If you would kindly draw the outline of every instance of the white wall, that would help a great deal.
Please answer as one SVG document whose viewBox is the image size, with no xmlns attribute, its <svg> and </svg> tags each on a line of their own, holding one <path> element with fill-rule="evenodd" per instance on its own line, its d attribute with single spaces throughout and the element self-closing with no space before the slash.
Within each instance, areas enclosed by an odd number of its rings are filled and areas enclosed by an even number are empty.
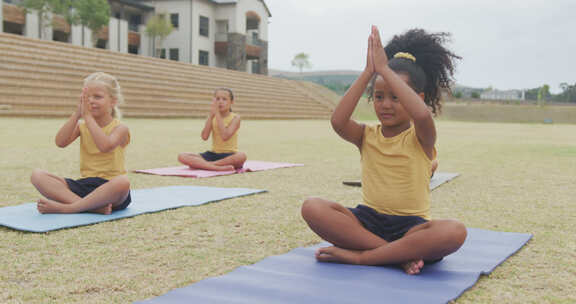
<svg viewBox="0 0 576 304">
<path fill-rule="evenodd" d="M 119 51 L 118 35 L 119 33 L 118 28 L 119 20 L 115 18 L 111 17 L 110 16 L 108 27 L 108 49 L 112 51 Z"/>
<path fill-rule="evenodd" d="M 151 38 L 147 35 L 145 33 L 146 26 L 144 25 L 140 25 L 139 27 L 140 39 L 139 54 L 143 56 L 153 56 L 152 47 L 152 43 Z"/>
<path fill-rule="evenodd" d="M 3 2 L 4 1 L 0 0 L 0 33 L 3 32 Z"/>
<path fill-rule="evenodd" d="M 72 25 L 71 28 L 71 36 L 70 40 L 71 44 L 80 46 L 89 47 L 93 47 L 92 42 L 92 33 L 90 29 L 86 28 L 81 25 Z M 84 32 L 84 37 L 82 37 L 82 32 Z"/>
<path fill-rule="evenodd" d="M 179 13 L 179 28 L 174 30 L 164 41 L 161 48 L 167 49 L 166 54 L 169 59 L 169 48 L 179 48 L 179 61 L 190 62 L 190 54 L 191 20 L 190 13 L 192 6 L 190 0 L 169 0 L 165 1 L 158 1 L 146 2 L 146 4 L 155 7 L 156 14 L 166 14 L 167 18 L 170 18 L 170 14 L 175 13 Z M 160 48 L 157 44 L 155 47 Z"/>
<path fill-rule="evenodd" d="M 227 65 L 226 56 L 219 56 L 215 55 L 215 64 L 213 66 L 219 67 L 222 68 L 227 68 Z"/>
<path fill-rule="evenodd" d="M 85 27 L 83 28 L 84 34 L 84 40 L 83 45 L 86 47 L 90 47 L 90 48 L 94 47 L 93 39 L 92 36 L 93 34 L 91 29 Z"/>
<path fill-rule="evenodd" d="M 40 29 L 39 25 L 40 21 L 37 11 L 33 10 L 29 10 L 26 14 L 25 20 L 25 24 L 24 35 L 27 37 L 46 40 L 52 40 L 53 36 L 53 32 L 51 18 L 52 20 L 52 14 L 48 13 L 46 17 L 48 19 L 44 21 L 44 26 L 42 29 L 42 33 L 40 33 Z"/>
<path fill-rule="evenodd" d="M 128 23 L 126 20 L 110 17 L 108 27 L 108 50 L 124 53 L 128 53 Z"/>
<path fill-rule="evenodd" d="M 168 58 L 170 48 L 179 48 L 179 61 L 189 62 L 194 64 L 198 64 L 199 54 L 200 50 L 208 51 L 210 55 L 209 62 L 211 66 L 226 66 L 225 58 L 217 58 L 214 52 L 214 48 L 217 20 L 228 20 L 229 32 L 246 35 L 246 12 L 253 11 L 257 13 L 261 18 L 259 34 L 260 39 L 268 41 L 268 13 L 263 3 L 258 0 L 240 0 L 235 4 L 217 4 L 211 1 L 205 0 L 157 0 L 155 1 L 146 1 L 145 4 L 155 7 L 156 13 L 159 14 L 166 13 L 168 18 L 171 13 L 179 13 L 179 28 L 174 30 L 165 40 L 162 45 Z M 208 17 L 210 21 L 210 29 L 208 37 L 200 36 L 199 31 L 200 16 Z"/>
<path fill-rule="evenodd" d="M 128 53 L 128 21 L 126 20 L 119 20 L 119 25 L 118 29 L 119 41 L 118 51 L 124 53 Z"/>
<path fill-rule="evenodd" d="M 82 26 L 80 25 L 71 25 L 70 32 L 70 43 L 74 45 L 81 46 L 83 45 L 82 36 Z"/>
<path fill-rule="evenodd" d="M 39 38 L 39 21 L 38 16 L 36 12 L 32 10 L 28 10 L 25 17 L 25 21 L 24 36 L 32 38 Z"/>
<path fill-rule="evenodd" d="M 236 7 L 236 17 L 235 32 L 239 33 L 246 34 L 246 14 L 248 11 L 252 11 L 258 14 L 261 19 L 259 26 L 259 38 L 263 40 L 268 41 L 268 13 L 264 5 L 261 1 L 257 0 L 238 0 Z"/>
<path fill-rule="evenodd" d="M 234 5 L 218 5 L 216 8 L 215 12 L 215 16 L 214 16 L 216 20 L 228 20 L 228 22 L 229 32 L 233 32 L 238 33 L 237 26 L 236 6 Z"/>
<path fill-rule="evenodd" d="M 193 41 L 194 41 L 192 48 L 193 64 L 199 64 L 199 50 L 206 51 L 209 53 L 209 66 L 216 66 L 216 57 L 214 51 L 214 47 L 216 28 L 215 15 L 216 5 L 210 1 L 204 0 L 198 0 L 193 2 L 192 32 Z M 199 31 L 200 23 L 200 15 L 209 18 L 209 30 L 208 37 L 200 35 Z"/>
</svg>

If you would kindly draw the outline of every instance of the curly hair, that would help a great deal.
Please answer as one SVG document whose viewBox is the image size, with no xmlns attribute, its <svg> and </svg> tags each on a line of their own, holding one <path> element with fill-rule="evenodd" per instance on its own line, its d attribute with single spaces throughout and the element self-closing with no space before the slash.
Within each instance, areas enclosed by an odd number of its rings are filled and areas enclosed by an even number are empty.
<svg viewBox="0 0 576 304">
<path fill-rule="evenodd" d="M 411 29 L 404 33 L 393 37 L 384 48 L 389 59 L 389 67 L 397 73 L 404 73 L 408 75 L 410 80 L 410 86 L 418 93 L 424 93 L 424 101 L 426 105 L 430 107 L 433 113 L 436 114 L 441 110 L 441 106 L 440 102 L 442 90 L 450 91 L 450 87 L 454 71 L 454 61 L 462 58 L 445 48 L 443 44 L 449 40 L 450 34 L 445 32 L 433 33 L 429 33 L 422 29 Z M 415 57 L 417 61 L 404 57 L 400 57 L 394 58 L 394 55 L 400 52 L 409 53 Z M 372 96 L 373 89 L 374 77 L 369 90 L 369 96 Z"/>
</svg>

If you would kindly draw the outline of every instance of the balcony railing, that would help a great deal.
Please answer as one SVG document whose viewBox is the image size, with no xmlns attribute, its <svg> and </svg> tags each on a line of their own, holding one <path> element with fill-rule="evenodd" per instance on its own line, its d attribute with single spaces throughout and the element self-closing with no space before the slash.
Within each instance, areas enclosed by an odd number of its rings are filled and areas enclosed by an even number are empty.
<svg viewBox="0 0 576 304">
<path fill-rule="evenodd" d="M 228 33 L 216 33 L 215 36 L 215 41 L 218 42 L 227 42 L 228 40 Z"/>
<path fill-rule="evenodd" d="M 248 35 L 246 41 L 247 44 L 250 45 L 258 46 L 262 46 L 262 43 L 260 39 L 259 38 Z"/>
<path fill-rule="evenodd" d="M 262 47 L 263 45 L 262 40 L 257 37 L 256 37 L 248 35 L 246 37 L 246 45 L 249 46 Z M 228 41 L 228 33 L 216 33 L 215 36 L 215 42 L 223 42 L 227 43 Z"/>
</svg>

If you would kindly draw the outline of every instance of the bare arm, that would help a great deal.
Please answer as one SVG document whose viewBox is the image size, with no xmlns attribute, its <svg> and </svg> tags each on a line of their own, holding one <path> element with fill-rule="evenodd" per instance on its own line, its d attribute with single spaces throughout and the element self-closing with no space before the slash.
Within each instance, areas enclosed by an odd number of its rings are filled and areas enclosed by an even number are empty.
<svg viewBox="0 0 576 304">
<path fill-rule="evenodd" d="M 222 118 L 219 112 L 215 113 L 217 127 L 219 131 L 221 137 L 225 142 L 229 139 L 236 133 L 240 126 L 240 122 L 241 120 L 239 115 L 233 118 L 233 119 L 228 126 L 225 126 Z"/>
<path fill-rule="evenodd" d="M 119 146 L 124 146 L 128 144 L 129 138 L 129 130 L 126 126 L 122 125 L 117 126 L 108 136 L 98 124 L 92 115 L 90 111 L 86 100 L 84 100 L 83 109 L 83 117 L 87 128 L 92 136 L 95 144 L 99 150 L 104 153 L 110 152 Z"/>
<path fill-rule="evenodd" d="M 372 39 L 373 57 L 375 70 L 388 84 L 393 92 L 397 97 L 399 101 L 412 119 L 414 124 L 417 137 L 424 150 L 430 159 L 432 159 L 434 146 L 436 139 L 436 131 L 434 121 L 428 108 L 419 95 L 388 66 L 388 60 L 380 39 L 378 29 L 374 26 L 372 29 Z"/>
<path fill-rule="evenodd" d="M 79 131 L 78 122 L 80 117 L 75 111 L 70 117 L 64 125 L 60 129 L 56 135 L 55 140 L 56 145 L 61 148 L 67 147 L 70 144 L 76 140 L 80 133 Z"/>
<path fill-rule="evenodd" d="M 360 148 L 363 140 L 364 125 L 357 122 L 351 119 L 352 114 L 364 92 L 374 73 L 374 66 L 372 58 L 372 39 L 370 36 L 368 46 L 367 63 L 363 72 L 347 91 L 334 111 L 331 118 L 331 123 L 334 130 L 339 136 Z"/>
<path fill-rule="evenodd" d="M 78 124 L 78 122 L 82 115 L 82 109 L 84 92 L 80 96 L 80 101 L 76 110 L 69 118 L 66 123 L 62 126 L 56 135 L 55 140 L 56 145 L 61 148 L 67 147 L 68 145 L 76 140 L 80 134 Z"/>
<path fill-rule="evenodd" d="M 201 137 L 203 140 L 207 140 L 209 138 L 212 131 L 212 121 L 214 116 L 212 112 L 208 115 L 204 127 L 201 133 Z"/>
<path fill-rule="evenodd" d="M 93 138 L 94 142 L 100 151 L 104 153 L 110 152 L 119 146 L 124 146 L 128 144 L 129 134 L 129 129 L 124 125 L 119 125 L 112 131 L 110 135 L 106 135 L 104 131 L 100 127 L 91 115 L 84 119 L 87 127 Z"/>
</svg>

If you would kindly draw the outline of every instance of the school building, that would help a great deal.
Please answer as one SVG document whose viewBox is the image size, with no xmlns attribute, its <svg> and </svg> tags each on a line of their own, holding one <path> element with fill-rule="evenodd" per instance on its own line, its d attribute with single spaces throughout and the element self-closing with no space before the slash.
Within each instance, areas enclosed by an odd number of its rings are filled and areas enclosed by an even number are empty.
<svg viewBox="0 0 576 304">
<path fill-rule="evenodd" d="M 38 39 L 59 41 L 87 47 L 101 48 L 116 52 L 138 54 L 144 56 L 151 56 L 155 54 L 167 59 L 195 64 L 224 68 L 256 74 L 268 75 L 268 24 L 271 14 L 264 0 L 109 0 L 111 11 L 109 25 L 95 34 L 80 25 L 69 25 L 62 16 L 48 15 L 48 22 L 41 22 L 37 12 L 22 9 L 18 4 L 23 0 L 0 0 L 0 31 Z M 171 34 L 160 44 L 145 33 L 146 23 L 153 15 L 162 15 L 170 20 L 174 28 Z"/>
<path fill-rule="evenodd" d="M 523 90 L 500 90 L 490 89 L 485 91 L 480 94 L 480 99 L 487 100 L 525 100 L 525 91 Z"/>
</svg>

